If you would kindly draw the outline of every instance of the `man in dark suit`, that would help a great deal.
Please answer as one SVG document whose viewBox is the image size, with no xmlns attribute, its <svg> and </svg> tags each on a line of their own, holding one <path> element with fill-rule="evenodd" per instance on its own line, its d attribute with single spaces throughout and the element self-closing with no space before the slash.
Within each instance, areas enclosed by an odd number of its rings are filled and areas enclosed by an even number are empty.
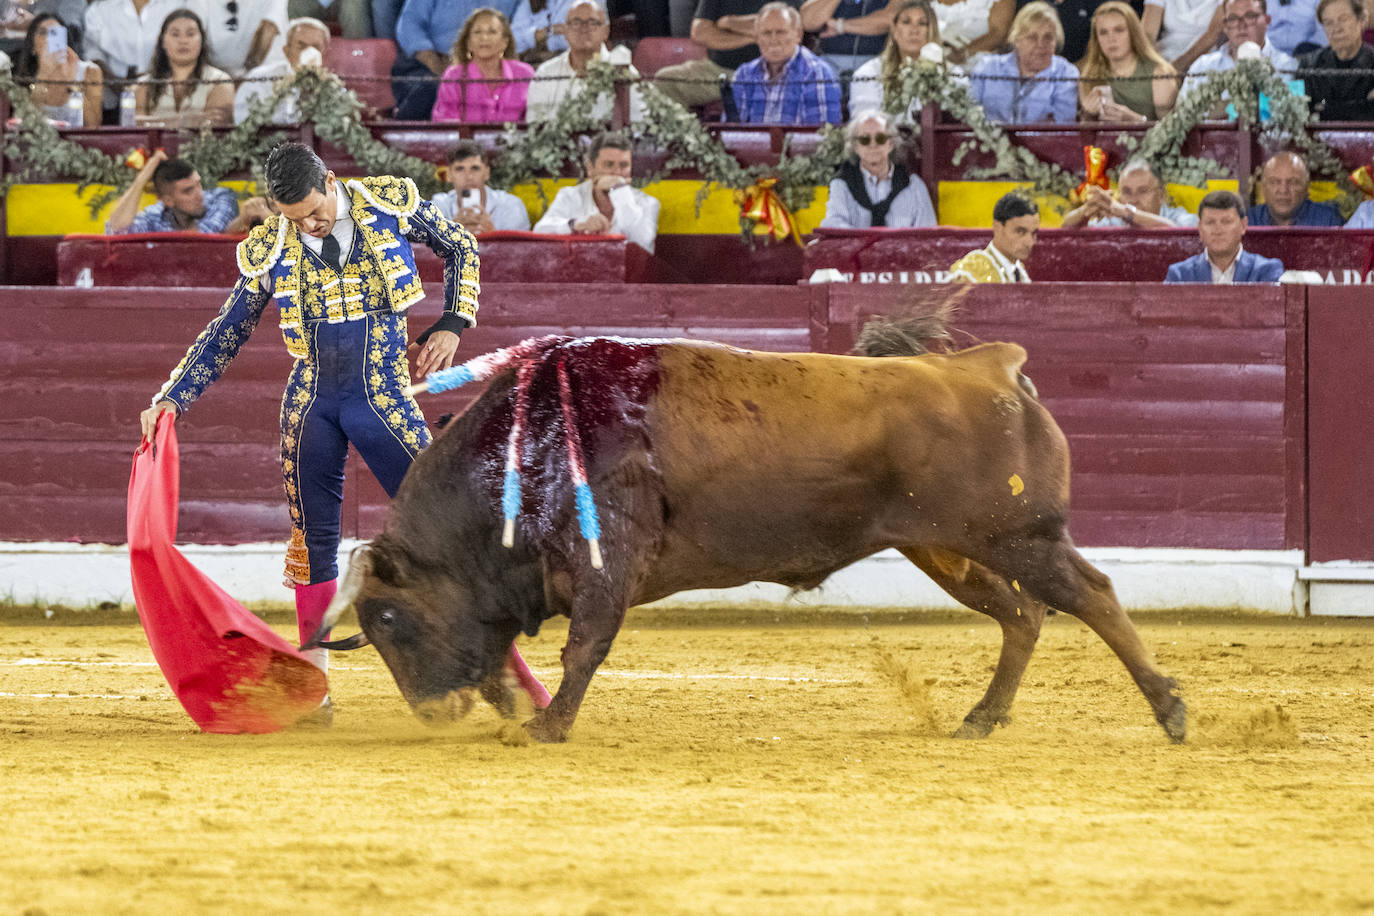
<svg viewBox="0 0 1374 916">
<path fill-rule="evenodd" d="M 1205 252 L 1169 266 L 1165 283 L 1277 283 L 1285 268 L 1279 260 L 1266 258 L 1243 249 L 1242 240 L 1248 225 L 1245 207 L 1240 197 L 1231 191 L 1213 191 L 1204 197 L 1198 208 L 1198 230 Z"/>
</svg>

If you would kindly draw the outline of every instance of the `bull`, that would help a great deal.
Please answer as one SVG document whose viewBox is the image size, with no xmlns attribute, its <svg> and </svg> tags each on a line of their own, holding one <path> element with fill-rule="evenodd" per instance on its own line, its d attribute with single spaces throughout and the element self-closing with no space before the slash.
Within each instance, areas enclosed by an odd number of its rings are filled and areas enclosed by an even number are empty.
<svg viewBox="0 0 1374 916">
<path fill-rule="evenodd" d="M 988 343 L 955 352 L 929 353 L 878 335 L 862 351 L 892 357 L 756 352 L 705 342 L 550 337 L 526 346 L 517 366 L 494 374 L 487 388 L 417 459 L 398 490 L 382 534 L 356 550 L 342 588 L 313 643 L 342 650 L 374 645 L 417 715 L 430 722 L 449 719 L 470 707 L 473 689 L 508 713 L 514 710 L 501 688 L 507 650 L 519 631 L 532 636 L 554 614 L 570 618 L 561 682 L 552 701 L 524 725 L 536 741 L 565 741 L 593 676 L 614 641 L 627 609 L 687 589 L 729 587 L 760 580 L 811 590 L 837 570 L 878 551 L 894 547 L 961 603 L 994 618 L 1003 630 L 999 661 L 985 694 L 964 719 L 954 736 L 975 739 L 1010 721 L 1009 711 L 1049 608 L 1076 616 L 1100 636 L 1123 662 L 1170 739 L 1184 741 L 1187 711 L 1172 679 L 1159 672 L 1105 576 L 1079 554 L 1068 535 L 1069 459 L 1066 439 L 1021 371 L 1028 354 L 1015 343 Z M 502 502 L 512 424 L 523 409 L 526 433 L 516 449 L 522 484 L 515 535 L 503 545 Z M 588 550 L 578 512 L 572 439 L 579 440 L 599 522 L 604 565 Z M 318 641 L 349 606 L 355 607 L 362 632 L 336 643 Z"/>
</svg>

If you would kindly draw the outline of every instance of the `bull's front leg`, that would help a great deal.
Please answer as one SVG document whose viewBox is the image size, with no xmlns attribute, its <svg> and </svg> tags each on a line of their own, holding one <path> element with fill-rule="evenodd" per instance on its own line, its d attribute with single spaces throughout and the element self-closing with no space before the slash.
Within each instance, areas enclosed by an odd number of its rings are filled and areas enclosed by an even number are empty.
<svg viewBox="0 0 1374 916">
<path fill-rule="evenodd" d="M 536 741 L 551 743 L 564 741 L 577 716 L 581 704 L 593 675 L 608 653 L 623 620 L 625 610 L 623 605 L 612 601 L 603 589 L 598 588 L 591 594 L 574 598 L 567 642 L 562 650 L 563 676 L 558 689 L 547 707 L 536 714 L 524 727 Z"/>
</svg>

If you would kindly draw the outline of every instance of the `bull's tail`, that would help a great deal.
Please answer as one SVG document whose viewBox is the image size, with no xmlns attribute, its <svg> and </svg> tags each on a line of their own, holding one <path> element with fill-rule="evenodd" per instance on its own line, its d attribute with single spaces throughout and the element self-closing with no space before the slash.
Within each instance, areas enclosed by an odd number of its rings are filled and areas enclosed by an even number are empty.
<svg viewBox="0 0 1374 916">
<path fill-rule="evenodd" d="M 857 338 L 854 354 L 872 357 L 916 356 L 931 352 L 933 341 L 942 342 L 936 349 L 948 350 L 954 342 L 948 327 L 953 314 L 972 286 L 966 284 L 935 302 L 921 301 L 928 297 L 913 298 L 904 311 L 894 316 L 874 316 L 865 323 Z"/>
</svg>

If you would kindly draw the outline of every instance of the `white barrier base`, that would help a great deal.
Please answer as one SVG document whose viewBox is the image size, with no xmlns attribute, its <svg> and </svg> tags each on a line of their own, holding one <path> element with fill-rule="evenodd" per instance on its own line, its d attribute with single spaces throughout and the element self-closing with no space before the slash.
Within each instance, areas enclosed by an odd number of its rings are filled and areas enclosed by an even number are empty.
<svg viewBox="0 0 1374 916">
<path fill-rule="evenodd" d="M 1284 614 L 1305 613 L 1308 583 L 1298 581 L 1303 565 L 1302 551 L 1247 551 L 1168 549 L 1088 548 L 1082 551 L 1087 559 L 1112 578 L 1118 596 L 1127 609 L 1238 608 Z M 105 603 L 132 605 L 128 555 L 124 545 L 0 542 L 0 598 L 19 604 L 58 604 L 85 608 Z M 687 591 L 663 600 L 658 606 L 701 604 L 763 605 L 954 608 L 959 606 L 896 551 L 885 551 L 838 572 L 816 590 L 794 594 L 785 587 L 763 582 L 730 589 Z M 282 543 L 233 545 L 181 545 L 183 554 L 239 601 L 291 603 L 293 593 L 281 584 L 284 550 Z M 1374 608 L 1374 603 L 1343 590 L 1340 607 Z M 340 569 L 346 569 L 348 553 L 358 542 L 344 542 L 340 552 Z M 1312 613 L 1323 613 L 1314 601 Z"/>
</svg>

